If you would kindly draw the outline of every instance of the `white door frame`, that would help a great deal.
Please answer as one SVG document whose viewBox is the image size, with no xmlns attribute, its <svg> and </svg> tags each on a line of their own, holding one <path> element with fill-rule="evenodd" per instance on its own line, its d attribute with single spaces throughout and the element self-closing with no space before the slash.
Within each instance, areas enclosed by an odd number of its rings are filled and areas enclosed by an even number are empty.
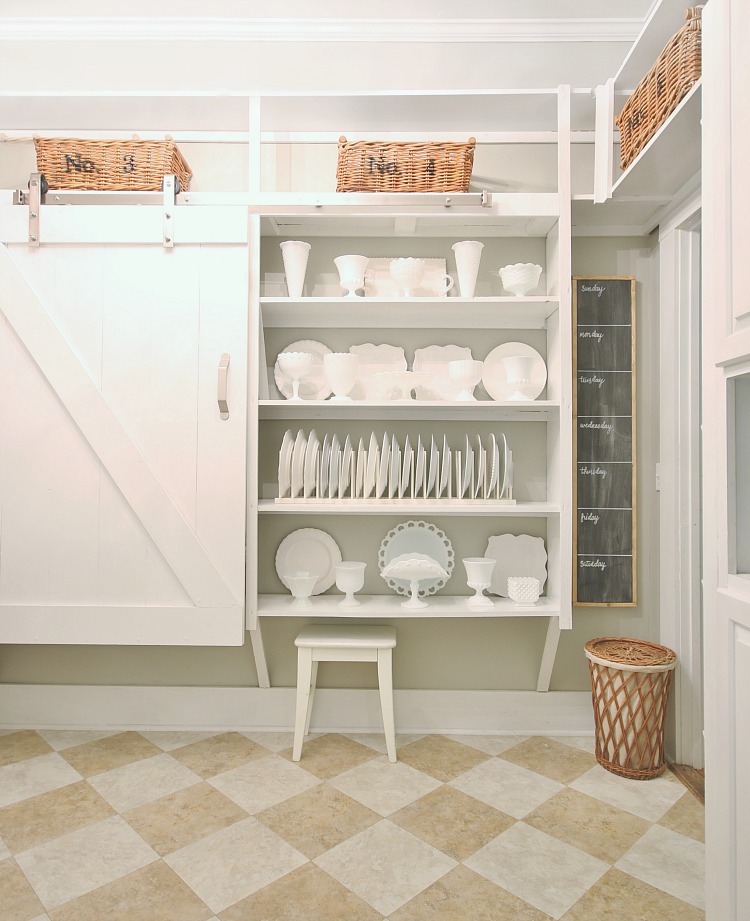
<svg viewBox="0 0 750 921">
<path fill-rule="evenodd" d="M 701 521 L 700 304 L 701 216 L 699 196 L 695 196 L 661 224 L 659 231 L 660 289 L 659 301 L 660 321 L 660 459 L 657 473 L 660 507 L 660 642 L 676 651 L 679 663 L 674 682 L 674 732 L 667 735 L 668 759 L 700 768 L 704 764 L 701 560 Z"/>
</svg>

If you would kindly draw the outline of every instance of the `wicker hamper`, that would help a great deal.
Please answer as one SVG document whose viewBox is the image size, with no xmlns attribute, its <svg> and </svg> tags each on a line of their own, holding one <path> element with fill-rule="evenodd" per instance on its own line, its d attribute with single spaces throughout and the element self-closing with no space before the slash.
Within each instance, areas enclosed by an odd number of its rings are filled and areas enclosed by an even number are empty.
<svg viewBox="0 0 750 921">
<path fill-rule="evenodd" d="M 99 140 L 67 138 L 34 138 L 38 171 L 43 173 L 50 189 L 98 191 L 161 191 L 164 174 L 175 173 L 182 191 L 188 190 L 192 175 L 190 168 L 172 139 L 155 141 L 133 140 Z"/>
<path fill-rule="evenodd" d="M 476 139 L 471 137 L 466 143 L 454 142 L 438 142 L 420 143 L 369 141 L 349 142 L 342 136 L 338 141 L 337 192 L 468 192 L 472 169 Z"/>
<path fill-rule="evenodd" d="M 620 133 L 620 159 L 622 170 L 626 169 L 701 76 L 701 6 L 687 8 L 685 15 L 687 21 L 668 42 L 647 74 L 641 81 L 615 120 Z"/>
<path fill-rule="evenodd" d="M 585 653 L 589 662 L 595 722 L 597 762 L 608 770 L 623 777 L 641 780 L 657 777 L 664 772 L 666 764 L 664 754 L 664 731 L 667 703 L 677 658 L 675 653 L 666 647 L 638 639 L 605 637 L 592 640 L 585 644 Z"/>
</svg>

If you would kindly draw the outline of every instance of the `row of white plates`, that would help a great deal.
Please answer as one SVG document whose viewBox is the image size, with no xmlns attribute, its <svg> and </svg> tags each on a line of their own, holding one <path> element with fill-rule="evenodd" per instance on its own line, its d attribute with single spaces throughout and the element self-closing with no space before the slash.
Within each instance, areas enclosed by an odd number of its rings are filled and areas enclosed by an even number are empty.
<svg viewBox="0 0 750 921">
<path fill-rule="evenodd" d="M 322 442 L 314 429 L 307 433 L 301 429 L 295 435 L 291 429 L 285 433 L 279 453 L 278 476 L 278 500 L 323 499 L 512 499 L 513 462 L 505 434 L 466 437 L 460 448 L 451 447 L 444 435 L 440 446 L 433 436 L 429 444 L 419 436 L 414 444 L 408 435 L 402 447 L 395 435 L 385 432 L 381 439 L 373 431 L 367 444 L 361 437 L 356 448 L 348 434 L 342 444 L 338 436 L 325 434 Z"/>
</svg>

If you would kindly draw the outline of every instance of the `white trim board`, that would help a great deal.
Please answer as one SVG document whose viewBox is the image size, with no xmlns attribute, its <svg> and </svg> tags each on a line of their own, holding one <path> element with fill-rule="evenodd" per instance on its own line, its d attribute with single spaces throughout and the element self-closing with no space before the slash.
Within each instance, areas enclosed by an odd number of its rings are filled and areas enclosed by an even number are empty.
<svg viewBox="0 0 750 921">
<path fill-rule="evenodd" d="M 0 684 L 0 724 L 1 728 L 216 730 L 232 729 L 241 731 L 292 730 L 294 717 L 295 688 L 156 687 Z M 593 732 L 591 694 L 587 691 L 556 691 L 540 694 L 535 691 L 395 690 L 394 699 L 397 733 L 455 733 L 542 735 L 581 735 Z M 378 690 L 321 689 L 316 692 L 312 731 L 382 732 Z"/>
</svg>

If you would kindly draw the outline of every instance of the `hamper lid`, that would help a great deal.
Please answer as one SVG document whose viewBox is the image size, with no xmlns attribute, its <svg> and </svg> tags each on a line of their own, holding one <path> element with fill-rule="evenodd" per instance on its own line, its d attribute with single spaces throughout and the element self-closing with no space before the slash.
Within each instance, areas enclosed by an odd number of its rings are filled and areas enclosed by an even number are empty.
<svg viewBox="0 0 750 921">
<path fill-rule="evenodd" d="M 624 637 L 604 637 L 591 640 L 585 644 L 585 650 L 598 658 L 627 666 L 648 667 L 669 665 L 675 662 L 677 658 L 676 653 L 667 647 L 644 640 Z"/>
</svg>

